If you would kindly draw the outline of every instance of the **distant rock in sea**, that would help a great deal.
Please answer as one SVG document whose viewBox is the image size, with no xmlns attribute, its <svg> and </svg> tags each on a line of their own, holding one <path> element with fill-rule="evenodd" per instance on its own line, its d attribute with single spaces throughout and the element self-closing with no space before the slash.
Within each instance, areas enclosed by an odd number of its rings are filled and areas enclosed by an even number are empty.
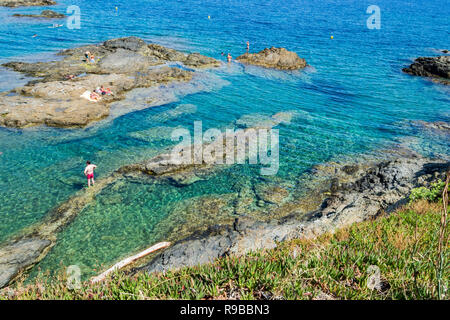
<svg viewBox="0 0 450 320">
<path fill-rule="evenodd" d="M 270 47 L 272 48 L 267 48 L 257 53 L 246 53 L 238 57 L 237 60 L 243 63 L 282 70 L 297 70 L 306 67 L 306 60 L 298 56 L 297 53 L 289 51 L 284 48 L 280 48 Z"/>
<path fill-rule="evenodd" d="M 43 18 L 56 19 L 65 18 L 66 16 L 66 15 L 50 10 L 44 10 L 39 14 L 15 14 L 12 16 L 16 17 L 20 17 L 39 18 Z"/>
<path fill-rule="evenodd" d="M 413 64 L 408 67 L 403 69 L 404 72 L 409 74 L 418 76 L 429 77 L 441 83 L 446 84 L 450 84 L 450 56 L 440 56 L 436 57 L 420 57 L 415 60 Z"/>
<path fill-rule="evenodd" d="M 11 7 L 32 6 L 44 6 L 55 5 L 56 3 L 55 1 L 51 0 L 0 0 L 0 6 Z"/>
<path fill-rule="evenodd" d="M 38 18 L 57 19 L 61 19 L 66 17 L 66 15 L 61 13 L 56 12 L 52 10 L 45 10 L 38 14 L 21 14 L 19 13 L 13 14 L 13 17 L 26 18 Z"/>
</svg>

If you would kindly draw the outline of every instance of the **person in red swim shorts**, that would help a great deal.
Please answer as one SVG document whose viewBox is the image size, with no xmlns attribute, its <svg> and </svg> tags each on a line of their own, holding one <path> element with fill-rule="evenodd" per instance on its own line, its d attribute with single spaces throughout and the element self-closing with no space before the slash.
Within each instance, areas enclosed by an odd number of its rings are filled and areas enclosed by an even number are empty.
<svg viewBox="0 0 450 320">
<path fill-rule="evenodd" d="M 92 183 L 93 187 L 95 183 L 94 178 L 94 170 L 98 167 L 94 164 L 90 164 L 92 163 L 89 161 L 86 162 L 86 167 L 84 171 L 85 176 L 87 177 L 88 183 L 88 187 L 90 187 L 92 181 Z"/>
</svg>

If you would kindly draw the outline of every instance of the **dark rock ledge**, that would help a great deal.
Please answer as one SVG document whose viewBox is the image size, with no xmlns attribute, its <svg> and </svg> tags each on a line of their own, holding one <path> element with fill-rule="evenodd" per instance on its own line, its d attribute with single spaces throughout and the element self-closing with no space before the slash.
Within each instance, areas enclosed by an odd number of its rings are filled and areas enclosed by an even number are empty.
<svg viewBox="0 0 450 320">
<path fill-rule="evenodd" d="M 403 69 L 404 72 L 413 75 L 417 76 L 428 77 L 434 81 L 447 85 L 450 85 L 450 56 L 439 56 L 437 57 L 420 57 L 415 60 L 409 67 Z"/>
</svg>

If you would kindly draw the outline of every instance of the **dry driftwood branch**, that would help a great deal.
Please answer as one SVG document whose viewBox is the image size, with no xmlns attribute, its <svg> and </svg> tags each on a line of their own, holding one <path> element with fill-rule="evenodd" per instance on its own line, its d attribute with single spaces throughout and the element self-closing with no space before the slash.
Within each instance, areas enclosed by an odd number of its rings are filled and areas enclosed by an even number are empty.
<svg viewBox="0 0 450 320">
<path fill-rule="evenodd" d="M 120 269 L 145 256 L 151 253 L 164 248 L 168 247 L 172 243 L 168 242 L 160 242 L 145 250 L 137 254 L 120 261 L 107 270 L 95 277 L 91 278 L 91 283 L 96 283 L 105 279 L 108 275 L 116 270 Z"/>
</svg>

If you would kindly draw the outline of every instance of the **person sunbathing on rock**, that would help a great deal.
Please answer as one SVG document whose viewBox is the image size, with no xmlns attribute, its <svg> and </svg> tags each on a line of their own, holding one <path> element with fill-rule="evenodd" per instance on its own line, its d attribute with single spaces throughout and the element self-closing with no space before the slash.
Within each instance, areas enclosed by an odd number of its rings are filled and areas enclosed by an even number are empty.
<svg viewBox="0 0 450 320">
<path fill-rule="evenodd" d="M 97 101 L 101 99 L 101 96 L 97 93 L 95 91 L 90 94 L 90 98 L 93 100 L 96 100 Z"/>
<path fill-rule="evenodd" d="M 103 85 L 100 88 L 101 94 L 104 95 L 108 95 L 112 94 L 112 92 L 110 88 L 106 88 L 106 90 Z"/>
<path fill-rule="evenodd" d="M 99 87 L 98 87 L 93 91 L 96 93 L 100 95 L 102 95 L 102 89 Z"/>
</svg>

